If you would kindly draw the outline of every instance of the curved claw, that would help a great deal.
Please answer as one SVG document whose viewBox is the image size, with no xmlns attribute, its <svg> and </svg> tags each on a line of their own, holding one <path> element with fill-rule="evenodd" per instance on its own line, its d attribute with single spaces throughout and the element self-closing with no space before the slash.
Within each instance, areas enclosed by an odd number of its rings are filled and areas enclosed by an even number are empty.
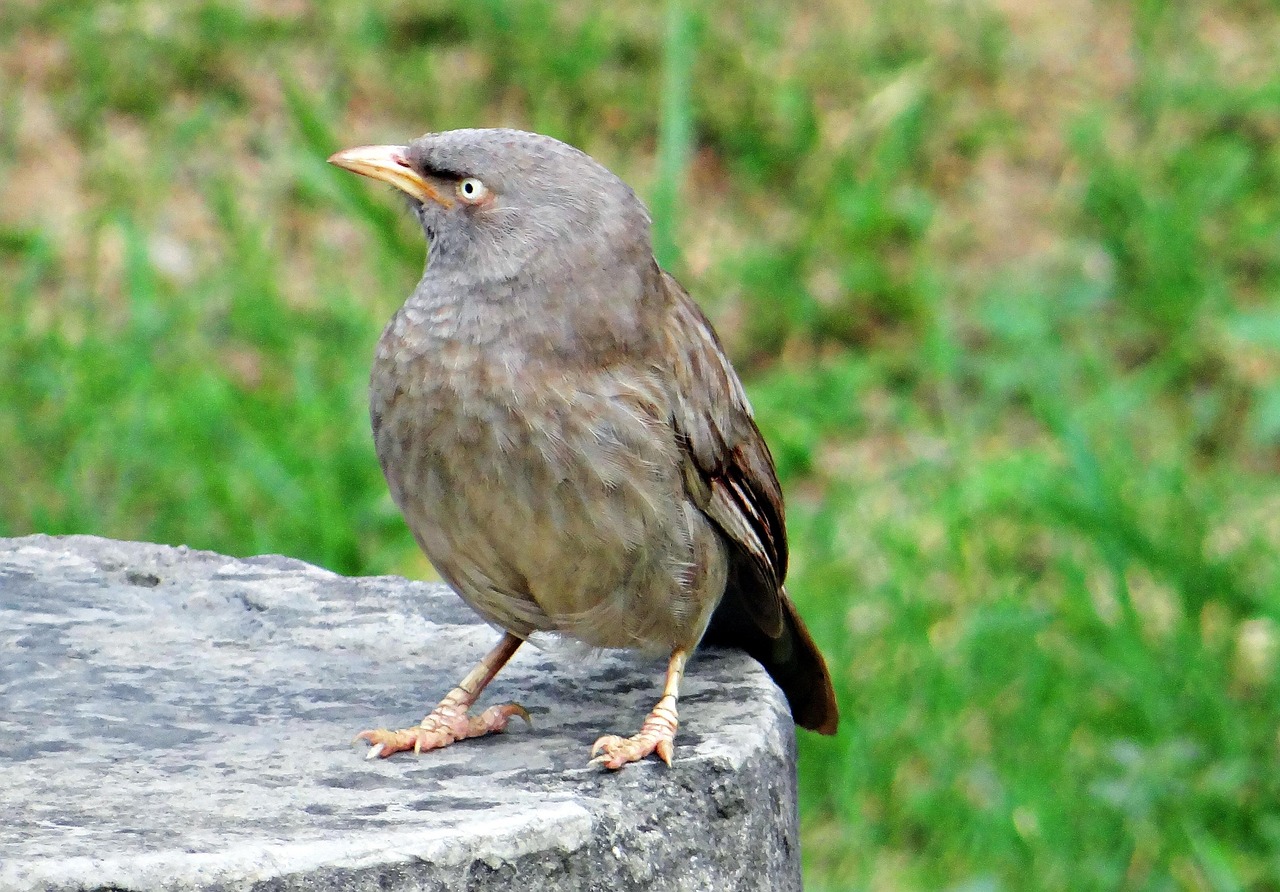
<svg viewBox="0 0 1280 892">
<path fill-rule="evenodd" d="M 668 767 L 672 767 L 673 763 L 674 749 L 673 743 L 669 740 L 665 739 L 660 739 L 655 746 L 656 753 Z"/>
<path fill-rule="evenodd" d="M 589 761 L 588 765 L 600 765 L 610 770 L 617 770 L 630 763 L 641 761 L 649 755 L 656 753 L 660 759 L 670 767 L 673 763 L 674 747 L 670 736 L 642 732 L 630 738 L 622 738 L 615 735 L 607 735 L 600 738 L 592 745 L 591 754 L 594 758 Z"/>
<path fill-rule="evenodd" d="M 608 747 L 618 745 L 623 742 L 623 738 L 613 735 L 604 735 L 596 740 L 591 749 L 591 755 L 595 757 Z"/>
</svg>

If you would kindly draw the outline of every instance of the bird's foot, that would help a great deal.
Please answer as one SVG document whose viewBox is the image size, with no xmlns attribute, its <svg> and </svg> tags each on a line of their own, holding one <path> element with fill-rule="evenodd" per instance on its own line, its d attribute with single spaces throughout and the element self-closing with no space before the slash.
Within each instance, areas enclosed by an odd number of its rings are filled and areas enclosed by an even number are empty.
<svg viewBox="0 0 1280 892">
<path fill-rule="evenodd" d="M 591 750 L 592 758 L 589 764 L 597 764 L 611 770 L 617 770 L 629 763 L 640 761 L 655 752 L 668 766 L 672 765 L 674 753 L 674 739 L 678 725 L 675 696 L 668 695 L 663 697 L 645 720 L 639 733 L 626 739 L 615 735 L 606 735 L 596 741 Z"/>
<path fill-rule="evenodd" d="M 376 729 L 361 732 L 356 739 L 364 740 L 371 744 L 365 759 L 385 758 L 397 752 L 412 750 L 416 753 L 445 747 L 459 740 L 504 731 L 512 716 L 519 716 L 531 725 L 529 713 L 518 703 L 509 703 L 491 707 L 476 716 L 469 715 L 466 708 L 445 702 L 426 716 L 418 726 L 399 730 Z"/>
</svg>

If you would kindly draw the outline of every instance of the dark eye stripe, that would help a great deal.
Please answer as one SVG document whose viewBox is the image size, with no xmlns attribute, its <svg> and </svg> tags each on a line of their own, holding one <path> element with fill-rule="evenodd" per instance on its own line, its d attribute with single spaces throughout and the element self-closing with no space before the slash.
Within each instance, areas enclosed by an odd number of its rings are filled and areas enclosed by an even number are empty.
<svg viewBox="0 0 1280 892">
<path fill-rule="evenodd" d="M 422 165 L 422 173 L 436 178 L 450 180 L 462 180 L 470 177 L 470 175 L 464 172 L 427 163 Z"/>
</svg>

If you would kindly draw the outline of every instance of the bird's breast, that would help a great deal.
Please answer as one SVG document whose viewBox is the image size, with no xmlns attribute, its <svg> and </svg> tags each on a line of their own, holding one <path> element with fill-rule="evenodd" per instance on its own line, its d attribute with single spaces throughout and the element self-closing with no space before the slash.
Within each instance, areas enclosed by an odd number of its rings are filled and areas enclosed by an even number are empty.
<svg viewBox="0 0 1280 892">
<path fill-rule="evenodd" d="M 387 327 L 378 345 L 371 377 L 371 415 L 380 458 L 400 466 L 410 455 L 447 464 L 461 456 L 478 470 L 507 470 L 516 459 L 537 466 L 554 480 L 572 473 L 564 464 L 570 457 L 593 462 L 600 458 L 607 477 L 611 454 L 629 451 L 636 459 L 651 450 L 650 443 L 672 444 L 667 390 L 649 357 L 614 348 L 605 355 L 585 355 L 566 348 L 566 338 L 550 331 L 512 330 L 508 327 L 483 328 L 471 323 L 457 304 L 421 307 L 406 304 Z"/>
</svg>

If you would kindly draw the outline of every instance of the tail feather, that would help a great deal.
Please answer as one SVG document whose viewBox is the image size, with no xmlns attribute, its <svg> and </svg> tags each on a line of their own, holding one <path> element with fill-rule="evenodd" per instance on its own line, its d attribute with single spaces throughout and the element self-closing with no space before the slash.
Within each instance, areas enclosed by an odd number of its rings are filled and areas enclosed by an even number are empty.
<svg viewBox="0 0 1280 892">
<path fill-rule="evenodd" d="M 808 630 L 785 592 L 781 593 L 784 617 L 782 633 L 776 638 L 766 635 L 754 622 L 738 602 L 738 596 L 731 587 L 715 612 L 703 641 L 706 645 L 739 648 L 760 662 L 785 695 L 795 722 L 801 727 L 827 735 L 836 734 L 838 722 L 838 708 L 828 668 Z"/>
</svg>

